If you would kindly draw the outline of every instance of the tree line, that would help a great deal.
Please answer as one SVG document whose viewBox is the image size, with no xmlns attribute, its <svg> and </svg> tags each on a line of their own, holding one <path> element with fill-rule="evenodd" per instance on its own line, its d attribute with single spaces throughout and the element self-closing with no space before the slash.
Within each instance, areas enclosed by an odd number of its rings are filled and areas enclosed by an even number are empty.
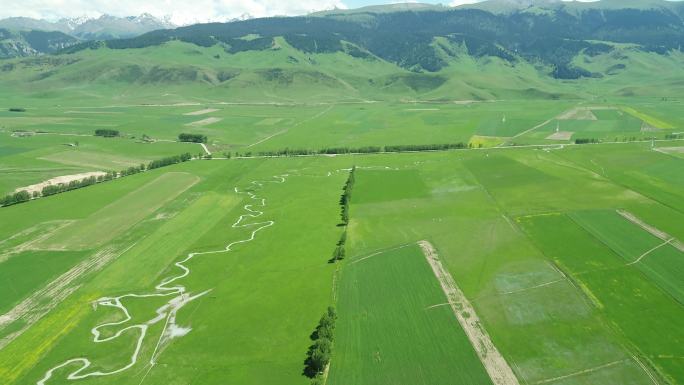
<svg viewBox="0 0 684 385">
<path fill-rule="evenodd" d="M 312 379 L 311 385 L 319 385 L 323 384 L 322 374 L 330 361 L 332 351 L 334 331 L 337 315 L 334 308 L 330 306 L 320 319 L 316 328 L 311 337 L 313 343 L 308 350 L 305 362 L 304 375 Z"/>
<path fill-rule="evenodd" d="M 332 256 L 328 263 L 334 263 L 344 259 L 346 255 L 346 251 L 345 247 L 346 243 L 347 233 L 346 227 L 337 243 Z"/>
<path fill-rule="evenodd" d="M 155 160 L 150 162 L 147 167 L 149 170 L 167 166 L 188 161 L 192 159 L 191 153 L 185 153 L 180 155 L 162 158 L 163 159 Z"/>
<path fill-rule="evenodd" d="M 343 260 L 346 255 L 347 228 L 349 221 L 349 206 L 355 181 L 355 174 L 356 168 L 355 166 L 350 170 L 348 178 L 344 186 L 342 194 L 339 201 L 340 207 L 340 213 L 341 221 L 340 226 L 344 227 L 343 231 L 337 243 L 332 256 L 328 261 L 330 263 L 334 263 Z"/>
<path fill-rule="evenodd" d="M 335 323 L 337 316 L 334 307 L 328 307 L 327 311 L 321 318 L 318 325 L 310 338 L 315 342 L 309 348 L 305 362 L 304 374 L 311 379 L 311 385 L 323 385 L 325 381 L 323 374 L 330 361 L 332 352 Z M 344 259 L 346 255 L 345 247 L 347 238 L 347 228 L 349 220 L 349 206 L 355 181 L 355 175 L 356 167 L 354 166 L 350 171 L 346 182 L 343 188 L 343 193 L 340 198 L 341 214 L 342 224 L 344 229 L 337 243 L 329 263 L 334 263 Z"/>
<path fill-rule="evenodd" d="M 578 138 L 574 140 L 575 144 L 588 144 L 599 143 L 599 140 L 595 138 Z"/>
<path fill-rule="evenodd" d="M 353 188 L 355 181 L 355 177 L 356 165 L 350 171 L 348 178 L 343 189 L 343 193 L 340 199 L 342 224 L 346 227 L 349 221 L 349 204 L 351 199 Z"/>
<path fill-rule="evenodd" d="M 116 137 L 120 136 L 120 132 L 118 130 L 110 129 L 99 129 L 95 130 L 95 136 L 105 137 L 107 138 Z"/>
<path fill-rule="evenodd" d="M 280 150 L 263 151 L 255 152 L 235 153 L 235 157 L 252 157 L 256 156 L 265 157 L 297 156 L 310 155 L 332 155 L 355 154 L 365 154 L 395 152 L 415 152 L 438 151 L 443 151 L 455 149 L 461 149 L 472 148 L 472 144 L 458 143 L 428 144 L 424 145 L 394 145 L 378 146 L 348 147 L 344 146 L 338 147 L 328 147 L 317 150 L 303 149 L 293 149 L 287 148 Z"/>
<path fill-rule="evenodd" d="M 208 139 L 206 135 L 196 134 L 182 133 L 178 135 L 178 140 L 181 142 L 202 143 L 207 143 Z"/>
<path fill-rule="evenodd" d="M 191 160 L 193 158 L 188 152 L 180 155 L 168 157 L 151 161 L 148 165 L 143 164 L 129 167 L 120 171 L 111 171 L 107 172 L 103 175 L 93 176 L 79 180 L 74 180 L 68 183 L 62 183 L 55 185 L 46 185 L 40 192 L 35 190 L 32 194 L 25 190 L 6 195 L 4 198 L 0 199 L 0 207 L 4 207 L 29 201 L 29 200 L 41 197 L 45 197 L 85 187 L 123 177 L 140 173 L 145 171 L 167 166 Z"/>
<path fill-rule="evenodd" d="M 93 176 L 80 180 L 76 180 L 72 181 L 67 184 L 49 185 L 44 187 L 39 195 L 45 197 L 85 187 L 106 181 L 110 181 L 117 177 L 116 172 L 111 171 L 104 174 L 106 175 Z"/>
</svg>

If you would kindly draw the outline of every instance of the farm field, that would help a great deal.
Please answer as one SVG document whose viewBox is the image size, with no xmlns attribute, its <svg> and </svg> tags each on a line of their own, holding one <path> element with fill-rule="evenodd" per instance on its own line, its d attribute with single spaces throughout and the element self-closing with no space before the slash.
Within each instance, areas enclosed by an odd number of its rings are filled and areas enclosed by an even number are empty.
<svg viewBox="0 0 684 385">
<path fill-rule="evenodd" d="M 677 241 L 683 239 L 681 203 L 681 159 L 659 149 L 679 146 L 675 141 L 611 144 L 508 148 L 504 147 L 425 153 L 295 157 L 195 160 L 0 209 L 0 283 L 10 294 L 0 304 L 0 379 L 7 384 L 68 384 L 74 376 L 80 383 L 165 384 L 171 381 L 221 384 L 228 380 L 247 384 L 307 384 L 303 363 L 317 319 L 327 306 L 336 305 L 339 317 L 327 380 L 331 383 L 436 383 L 495 383 L 448 305 L 425 311 L 425 307 L 448 302 L 417 247 L 385 252 L 355 264 L 359 257 L 429 239 L 518 383 L 585 384 L 618 380 L 623 384 L 681 383 L 679 332 L 643 334 L 631 314 L 649 308 L 643 318 L 662 329 L 681 322 L 681 258 Z M 142 162 L 202 147 L 196 145 L 161 141 L 145 145 L 127 137 L 108 139 L 79 135 L 79 148 L 63 146 L 59 135 L 8 136 L 10 145 L 2 157 L 19 168 L 43 163 L 53 168 L 43 175 L 59 175 L 100 169 L 98 162 Z M 334 264 L 327 263 L 340 235 L 339 198 L 351 166 L 357 166 L 347 234 L 347 258 Z M 194 105 L 173 113 L 190 121 L 228 113 L 220 107 L 209 113 Z M 358 106 L 310 106 L 301 111 L 345 114 Z M 279 147 L 288 145 L 289 130 L 258 145 Z M 662 239 L 618 213 L 628 213 L 669 238 Z M 268 107 L 260 121 L 266 127 L 284 122 L 267 113 L 282 107 Z M 10 188 L 37 179 L 18 173 L 20 178 L 3 182 Z M 422 345 L 421 365 L 407 365 L 407 358 Z M 398 332 L 426 328 L 431 332 L 398 339 Z M 470 125 L 458 139 L 487 134 Z M 230 120 L 224 116 L 221 121 L 192 129 L 201 131 Z M 311 136 L 305 123 L 291 130 Z M 541 117 L 556 116 L 568 106 L 559 104 L 558 110 Z M 166 318 L 156 318 L 159 309 L 169 309 Z M 463 365 L 458 377 L 453 377 L 453 365 Z M 331 137 L 319 136 L 321 146 L 330 144 Z M 400 105 L 382 107 L 392 115 Z M 639 159 L 625 170 L 627 159 Z M 535 129 L 514 140 L 537 134 Z M 627 265 L 648 252 L 638 264 Z M 570 238 L 572 248 L 560 248 Z M 368 145 L 383 144 L 369 138 Z M 106 154 L 89 158 L 89 152 Z"/>
<path fill-rule="evenodd" d="M 119 170 L 164 157 L 188 152 L 195 156 L 210 151 L 215 156 L 257 155 L 262 152 L 285 150 L 321 150 L 327 148 L 361 148 L 369 146 L 449 144 L 461 143 L 477 148 L 511 145 L 568 144 L 579 138 L 623 142 L 662 138 L 677 131 L 673 125 L 680 124 L 673 118 L 660 116 L 677 102 L 671 101 L 651 104 L 635 99 L 618 101 L 614 104 L 580 107 L 573 101 L 539 101 L 511 100 L 448 102 L 366 102 L 307 104 L 240 104 L 188 101 L 168 104 L 114 104 L 110 106 L 56 106 L 31 102 L 24 113 L 0 112 L 0 191 L 6 193 L 59 176 L 86 172 Z M 177 142 L 178 134 L 189 132 L 208 136 L 207 150 L 197 144 Z M 118 130 L 121 138 L 93 137 L 94 131 L 101 128 Z M 664 149 L 663 153 L 679 156 L 673 141 L 674 150 Z M 208 124 L 192 125 L 212 119 Z M 647 108 L 656 108 L 657 114 Z"/>
<path fill-rule="evenodd" d="M 572 277 L 601 312 L 614 326 L 617 332 L 625 336 L 636 350 L 632 357 L 633 362 L 637 362 L 645 371 L 654 370 L 654 381 L 669 381 L 678 382 L 681 375 L 680 365 L 670 357 L 681 356 L 680 328 L 670 326 L 678 324 L 682 311 L 681 303 L 668 293 L 669 288 L 660 282 L 663 278 L 648 274 L 642 274 L 643 268 L 626 264 L 621 256 L 566 216 L 562 215 L 522 219 L 523 226 L 538 244 L 542 250 L 559 264 L 567 269 L 568 275 Z M 558 239 L 548 231 L 542 229 L 550 227 L 563 230 L 566 235 L 577 235 L 576 240 L 583 245 L 570 248 L 559 247 Z M 644 321 L 653 326 L 646 331 L 641 327 Z M 634 311 L 641 315 L 638 319 L 633 318 Z M 668 259 L 660 259 L 659 263 L 667 263 Z"/>
<path fill-rule="evenodd" d="M 579 286 L 520 230 L 515 218 L 552 209 L 612 207 L 616 204 L 643 205 L 650 203 L 607 180 L 599 181 L 587 170 L 571 169 L 551 161 L 557 155 L 542 151 L 492 150 L 447 156 L 422 157 L 423 161 L 407 159 L 398 168 L 412 171 L 381 170 L 381 166 L 368 170 L 361 168 L 358 172 L 352 204 L 349 240 L 355 255 L 363 255 L 394 245 L 430 238 L 437 247 L 456 281 L 470 300 L 495 344 L 509 363 L 521 383 L 592 383 L 619 378 L 621 383 L 649 384 L 650 376 L 633 357 L 628 344 Z M 386 189 L 380 194 L 381 186 L 391 186 L 392 179 L 401 174 L 422 178 L 422 186 L 414 181 L 408 191 Z M 577 189 L 572 187 L 577 180 L 586 180 L 584 194 L 592 199 L 575 199 Z M 365 189 L 377 190 L 370 195 Z M 382 195 L 384 199 L 374 198 L 375 194 Z M 625 196 L 616 203 L 616 197 Z"/>
<path fill-rule="evenodd" d="M 681 279 L 681 274 L 684 268 L 684 245 L 675 238 L 650 227 L 646 229 L 624 217 L 630 214 L 624 212 L 623 216 L 616 212 L 583 212 L 571 214 L 574 220 L 617 254 L 624 258 L 627 265 L 638 269 L 654 283 L 659 286 L 679 303 L 684 303 L 684 283 Z"/>
<path fill-rule="evenodd" d="M 340 276 L 338 308 L 340 315 L 336 332 L 338 341 L 328 380 L 330 384 L 367 383 L 386 384 L 450 384 L 467 383 L 492 384 L 465 334 L 455 323 L 456 319 L 441 288 L 418 245 L 414 244 L 396 248 L 376 255 L 351 259 Z"/>
<path fill-rule="evenodd" d="M 217 377 L 214 371 L 195 371 L 193 360 L 205 368 L 223 366 L 237 382 L 247 378 L 258 383 L 301 383 L 300 371 L 308 335 L 320 310 L 328 303 L 332 269 L 321 256 L 338 235 L 335 218 L 337 189 L 343 179 L 338 175 L 295 175 L 300 163 L 284 164 L 281 175 L 293 168 L 293 175 L 273 178 L 271 165 L 259 170 L 264 162 L 256 160 L 235 168 L 230 164 L 194 162 L 180 169 L 155 175 L 151 172 L 95 187 L 104 198 L 80 210 L 86 221 L 96 221 L 83 228 L 94 233 L 86 238 L 101 237 L 85 246 L 79 242 L 82 238 L 60 238 L 59 229 L 55 235 L 64 249 L 88 249 L 80 253 L 82 261 L 98 260 L 88 265 L 89 270 L 71 270 L 72 274 L 47 284 L 71 292 L 67 298 L 50 298 L 60 303 L 45 304 L 46 299 L 17 294 L 13 302 L 30 301 L 28 312 L 14 313 L 15 319 L 2 324 L 2 342 L 12 341 L 2 348 L 2 383 L 36 383 L 49 370 L 78 355 L 84 355 L 92 364 L 88 371 L 112 372 L 126 367 L 137 354 L 142 365 L 150 360 L 156 347 L 165 351 L 163 360 L 139 373 L 137 367 L 117 380 L 138 383 L 144 375 L 149 383 L 167 383 L 169 373 L 161 368 L 170 365 L 189 368 L 182 373 L 174 373 L 173 378 L 202 379 L 202 383 L 224 383 L 226 372 Z M 154 286 L 166 278 L 179 275 L 183 270 L 174 264 L 190 251 L 205 253 L 189 266 L 192 272 L 181 284 L 192 294 L 206 293 L 205 297 L 175 313 L 182 330 L 194 329 L 198 340 L 170 349 L 158 345 L 163 324 L 157 320 L 149 324 L 149 337 L 142 339 L 138 331 L 156 316 L 155 310 L 171 297 L 125 297 L 127 293 L 155 293 Z M 202 180 L 187 189 L 162 189 L 158 191 L 178 191 L 168 200 L 159 197 L 161 205 L 155 210 L 141 212 L 120 236 L 111 240 L 109 230 L 94 231 L 97 226 L 106 225 L 108 217 L 97 212 L 117 204 L 119 211 L 140 212 L 139 208 L 124 201 L 130 198 L 116 185 L 127 184 L 126 189 L 152 188 L 162 177 L 178 183 L 178 173 Z M 69 218 L 84 189 L 68 194 L 61 194 L 51 199 L 62 200 L 61 210 L 34 217 L 35 222 Z M 241 190 L 236 194 L 234 186 L 260 194 L 274 191 L 285 196 L 307 190 L 307 198 L 277 204 L 269 197 L 263 209 L 257 196 L 252 199 Z M 107 305 L 104 300 L 94 309 L 97 299 L 107 295 L 123 295 L 122 304 L 128 308 L 132 318 L 127 322 L 120 310 Z M 56 370 L 48 383 L 62 383 L 67 375 L 79 369 L 80 361 Z M 116 324 L 101 327 L 103 338 L 111 337 L 118 330 L 124 330 L 119 336 L 101 344 L 93 343 L 90 328 L 112 322 Z M 312 238 L 292 238 L 293 227 L 274 225 L 290 219 L 297 229 L 318 229 Z M 250 239 L 250 235 L 276 237 L 253 250 L 239 241 Z M 305 207 L 316 207 L 321 217 L 298 218 L 292 214 Z M 35 282 L 35 277 L 25 277 L 13 285 L 32 286 L 39 294 L 45 282 Z M 3 215 L 22 216 L 21 210 L 31 209 L 31 205 L 18 205 L 3 211 Z M 81 381 L 92 383 L 110 383 L 107 376 L 90 375 Z M 262 357 L 266 354 L 278 360 L 268 365 L 269 371 L 263 371 Z M 274 290 L 280 293 L 263 302 L 252 300 Z M 18 254 L 10 257 L 3 265 L 19 261 L 29 256 Z M 274 241 L 279 238 L 291 246 L 291 253 Z M 58 265 L 50 268 L 57 277 L 65 268 Z M 71 326 L 55 329 L 51 326 L 65 321 Z M 303 302 L 297 299 L 310 292 L 317 292 Z M 236 242 L 229 253 L 222 251 L 230 242 Z M 215 319 L 195 325 L 194 319 Z M 32 317 L 43 310 L 49 310 L 38 319 Z M 268 313 L 284 315 L 276 318 L 262 316 Z M 259 338 L 259 329 L 272 332 Z M 243 208 L 250 203 L 252 212 Z M 280 229 L 269 236 L 268 230 Z M 263 219 L 257 212 L 264 209 Z"/>
</svg>

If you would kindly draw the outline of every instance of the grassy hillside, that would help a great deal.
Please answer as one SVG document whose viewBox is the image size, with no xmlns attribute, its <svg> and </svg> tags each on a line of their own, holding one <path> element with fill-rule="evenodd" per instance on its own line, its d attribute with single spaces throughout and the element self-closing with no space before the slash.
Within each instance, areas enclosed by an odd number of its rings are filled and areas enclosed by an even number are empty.
<svg viewBox="0 0 684 385">
<path fill-rule="evenodd" d="M 113 103 L 119 100 L 142 103 L 174 103 L 192 101 L 269 102 L 305 102 L 383 100 L 469 100 L 595 98 L 628 96 L 663 97 L 680 95 L 684 84 L 683 55 L 677 52 L 661 55 L 645 52 L 628 45 L 617 45 L 613 52 L 594 56 L 581 54 L 573 58 L 573 63 L 592 72 L 596 76 L 571 81 L 555 79 L 549 75 L 550 66 L 522 61 L 511 63 L 497 57 L 475 57 L 467 53 L 464 48 L 442 39 L 435 39 L 433 45 L 437 53 L 449 64 L 437 72 L 413 72 L 369 54 L 363 58 L 353 56 L 346 52 L 306 53 L 294 48 L 283 38 L 276 38 L 271 49 L 230 53 L 220 46 L 204 47 L 176 41 L 146 48 L 117 50 L 106 48 L 82 51 L 74 54 L 6 61 L 0 66 L 1 95 L 16 104 L 27 98 L 29 104 L 61 104 L 72 100 Z"/>
<path fill-rule="evenodd" d="M 536 1 L 526 2 L 486 2 L 467 8 L 398 5 L 326 12 L 306 17 L 258 19 L 223 24 L 217 23 L 154 31 L 132 39 L 87 42 L 62 50 L 60 55 L 0 62 L 1 95 L 18 102 L 24 97 L 56 104 L 53 99 L 105 101 L 127 100 L 142 103 L 172 103 L 193 100 L 244 102 L 298 102 L 392 100 L 594 99 L 612 97 L 668 97 L 682 95 L 683 75 L 680 43 L 684 33 L 680 6 L 664 2 L 636 1 L 619 7 L 616 2 L 606 1 L 584 4 Z M 493 12 L 490 8 L 498 4 L 510 8 L 508 12 Z"/>
</svg>

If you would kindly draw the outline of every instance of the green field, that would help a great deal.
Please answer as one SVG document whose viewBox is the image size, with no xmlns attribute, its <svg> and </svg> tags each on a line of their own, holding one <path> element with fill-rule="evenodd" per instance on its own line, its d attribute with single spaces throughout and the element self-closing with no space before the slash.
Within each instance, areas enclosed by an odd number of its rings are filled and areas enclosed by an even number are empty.
<svg viewBox="0 0 684 385">
<path fill-rule="evenodd" d="M 344 40 L 338 50 L 326 50 L 321 39 L 308 51 L 295 48 L 284 35 L 275 37 L 270 48 L 231 51 L 233 45 L 260 38 L 250 32 L 243 37 L 207 47 L 175 38 L 160 44 L 128 49 L 93 47 L 74 53 L 2 60 L 0 68 L 0 197 L 54 178 L 89 172 L 119 172 L 113 179 L 0 208 L 0 385 L 379 385 L 390 384 L 595 385 L 684 385 L 684 80 L 684 55 L 676 48 L 660 54 L 626 43 L 558 39 L 558 52 L 567 62 L 547 62 L 531 53 L 500 51 L 500 45 L 478 46 L 461 32 L 429 39 L 416 46 L 435 50 L 435 72 L 407 62 L 385 60 Z M 424 62 L 432 57 L 407 42 L 395 54 Z M 336 9 L 338 21 L 349 18 L 373 25 L 383 13 L 348 14 Z M 338 315 L 328 337 L 316 327 L 331 306 Z M 330 348 L 320 371 L 311 374 L 308 368 L 321 345 Z M 179 142 L 182 132 L 207 137 L 207 144 Z M 530 21 L 543 8 L 531 7 L 513 15 Z M 427 242 L 439 253 L 440 271 L 423 247 Z M 97 129 L 117 130 L 120 136 L 107 138 L 94 135 Z M 175 164 L 167 159 L 187 153 L 191 158 Z M 491 16 L 492 30 L 507 11 Z M 580 52 L 566 59 L 568 44 Z M 576 79 L 565 72 L 587 70 Z M 581 7 L 589 4 L 564 3 L 558 7 Z M 639 12 L 655 12 L 651 3 Z"/>
<path fill-rule="evenodd" d="M 684 253 L 681 249 L 681 245 L 673 246 L 674 239 L 670 237 L 665 240 L 659 239 L 614 212 L 583 212 L 573 214 L 573 219 L 619 255 L 624 258 L 628 266 L 638 269 L 680 303 L 684 303 L 684 282 L 680 279 L 684 266 Z"/>
<path fill-rule="evenodd" d="M 444 304 L 447 300 L 418 246 L 412 246 L 382 253 L 366 259 L 353 258 L 342 274 L 339 286 L 339 325 L 336 330 L 338 341 L 335 346 L 336 355 L 331 367 L 328 382 L 332 384 L 368 383 L 381 384 L 450 384 L 469 383 L 486 384 L 491 383 L 483 367 L 449 306 L 431 306 Z"/>
<path fill-rule="evenodd" d="M 567 272 L 588 297 L 617 335 L 626 337 L 632 347 L 632 360 L 637 360 L 649 370 L 654 370 L 660 380 L 677 381 L 681 373 L 674 361 L 668 357 L 681 356 L 680 328 L 670 328 L 681 320 L 682 310 L 681 304 L 662 289 L 659 281 L 635 268 L 624 263 L 622 257 L 566 216 L 535 217 L 523 220 L 523 226 L 545 254 L 567 269 Z M 557 237 L 545 229 L 553 228 L 574 240 L 572 247 L 564 247 Z M 645 329 L 641 326 L 645 323 L 653 326 Z"/>
<path fill-rule="evenodd" d="M 684 378 L 677 361 L 680 338 L 671 327 L 681 320 L 681 253 L 668 244 L 658 248 L 636 265 L 626 264 L 664 242 L 615 213 L 623 209 L 677 239 L 684 239 L 681 222 L 680 158 L 651 150 L 650 143 L 627 143 L 541 148 L 506 148 L 425 153 L 193 161 L 6 208 L 0 209 L 2 287 L 11 295 L 3 297 L 3 313 L 24 302 L 33 311 L 16 313 L 0 330 L 8 344 L 0 349 L 0 376 L 5 384 L 33 384 L 50 374 L 47 384 L 69 383 L 63 379 L 83 366 L 83 360 L 57 367 L 71 359 L 87 358 L 91 365 L 81 373 L 123 371 L 119 374 L 85 377 L 82 383 L 164 383 L 175 382 L 306 384 L 303 363 L 316 320 L 328 305 L 338 305 L 339 321 L 328 378 L 331 383 L 398 382 L 421 383 L 480 383 L 490 381 L 449 307 L 423 310 L 445 300 L 433 275 L 414 249 L 385 253 L 355 264 L 353 258 L 428 238 L 434 244 L 497 347 L 521 383 L 583 384 L 617 380 L 626 384 L 649 384 L 650 378 L 677 383 Z M 184 271 L 174 264 L 193 252 L 208 252 L 186 264 L 191 273 L 177 282 L 190 294 L 203 294 L 176 311 L 173 339 L 161 321 L 154 322 L 157 310 L 166 305 L 169 297 L 127 297 L 121 300 L 132 316 L 128 321 L 102 297 L 163 293 L 154 287 Z M 347 258 L 336 265 L 327 263 L 340 235 L 338 200 L 350 166 L 358 166 L 350 216 Z M 129 160 L 139 156 L 118 144 L 156 147 L 125 138 L 110 140 L 91 138 Z M 233 241 L 251 238 L 251 232 L 270 222 L 250 242 L 237 244 L 230 252 L 219 252 Z M 94 343 L 91 328 L 111 322 L 124 322 L 98 329 L 109 342 Z M 266 208 L 236 189 L 266 198 Z M 138 329 L 125 329 L 146 323 L 151 322 L 142 341 Z M 643 321 L 658 326 L 653 332 L 642 332 Z M 5 154 L 11 160 L 35 150 Z M 140 340 L 136 364 L 127 368 Z M 40 135 L 10 140 L 44 140 Z M 639 159 L 626 171 L 625 160 Z M 420 362 L 410 355 L 420 349 Z"/>
</svg>

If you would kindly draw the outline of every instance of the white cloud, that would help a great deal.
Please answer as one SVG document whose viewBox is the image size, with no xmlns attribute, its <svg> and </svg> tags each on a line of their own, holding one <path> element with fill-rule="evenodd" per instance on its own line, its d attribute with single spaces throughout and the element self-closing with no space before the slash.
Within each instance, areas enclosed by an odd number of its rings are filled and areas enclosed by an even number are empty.
<svg viewBox="0 0 684 385">
<path fill-rule="evenodd" d="M 19 16 L 56 20 L 60 18 L 86 16 L 95 17 L 105 14 L 117 16 L 128 16 L 149 13 L 158 17 L 170 16 L 172 21 L 178 24 L 186 24 L 195 22 L 218 21 L 223 21 L 239 17 L 246 14 L 256 17 L 261 17 L 281 15 L 298 15 L 316 11 L 336 8 L 347 8 L 341 0 L 3 0 L 0 9 L 0 18 Z"/>
</svg>

